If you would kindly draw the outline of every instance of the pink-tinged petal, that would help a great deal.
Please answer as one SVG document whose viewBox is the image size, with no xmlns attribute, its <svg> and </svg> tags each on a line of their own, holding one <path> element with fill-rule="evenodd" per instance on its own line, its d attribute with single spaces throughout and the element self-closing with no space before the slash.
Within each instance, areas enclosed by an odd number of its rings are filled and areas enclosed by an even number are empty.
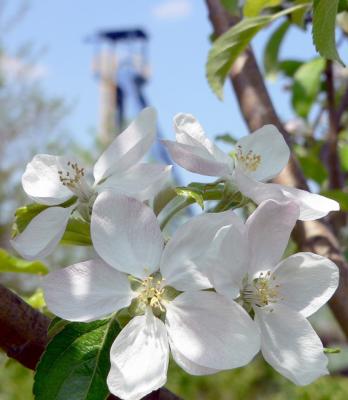
<svg viewBox="0 0 348 400">
<path fill-rule="evenodd" d="M 174 235 L 169 241 L 165 248 L 162 256 L 160 270 L 168 285 L 172 286 L 181 291 L 204 289 L 212 286 L 208 278 L 206 268 L 210 266 L 206 263 L 208 255 L 207 252 L 211 253 L 215 244 L 213 240 L 217 232 L 223 227 L 233 224 L 242 227 L 244 223 L 231 211 L 225 211 L 227 212 L 203 214 L 193 218 L 178 228 Z"/>
<path fill-rule="evenodd" d="M 231 174 L 232 170 L 232 167 L 226 163 L 218 161 L 215 158 L 207 149 L 200 146 L 193 146 L 166 140 L 161 141 L 169 152 L 172 159 L 179 165 L 189 171 L 203 175 L 221 177 Z M 233 163 L 231 158 L 231 164 Z"/>
<path fill-rule="evenodd" d="M 94 173 L 95 182 L 97 183 L 115 173 L 120 173 L 130 168 L 142 159 L 150 148 L 154 141 L 156 136 L 156 124 L 157 118 L 155 109 L 148 107 L 143 110 L 133 122 L 129 125 L 127 129 L 120 134 L 116 138 L 109 146 L 99 158 L 94 167 Z"/>
<path fill-rule="evenodd" d="M 51 253 L 58 244 L 64 233 L 70 216 L 75 206 L 68 207 L 70 208 L 56 207 L 49 207 L 33 218 L 23 232 L 15 237 L 11 242 L 12 247 L 25 259 L 31 260 L 45 257 Z"/>
<path fill-rule="evenodd" d="M 333 262 L 326 258 L 312 253 L 306 253 L 305 252 L 295 254 L 280 262 L 274 271 L 273 275 L 279 287 L 279 296 L 283 299 L 280 301 L 288 307 L 301 313 L 304 317 L 308 317 L 314 313 L 328 301 L 336 290 L 339 282 L 339 272 L 337 267 Z"/>
<path fill-rule="evenodd" d="M 121 271 L 135 276 L 139 278 L 144 278 L 158 269 L 160 259 L 163 249 L 164 243 L 162 234 L 158 223 L 156 217 L 151 208 L 135 199 L 109 190 L 103 192 L 99 195 L 94 203 L 91 220 L 91 235 L 93 244 L 97 252 L 108 264 Z"/>
<path fill-rule="evenodd" d="M 284 139 L 283 135 L 279 131 L 274 125 L 266 125 L 249 135 L 241 138 L 236 144 L 237 152 L 237 163 L 239 168 L 240 168 L 252 178 L 258 181 L 266 181 L 278 175 L 288 162 L 290 155 L 290 150 Z M 259 161 L 254 165 L 255 168 L 248 168 L 248 164 L 238 159 L 238 153 L 242 152 L 243 158 L 249 154 L 249 158 L 255 156 L 256 156 Z"/>
<path fill-rule="evenodd" d="M 141 201 L 152 199 L 161 189 L 165 183 L 170 177 L 172 166 L 157 164 L 138 164 L 121 174 L 113 174 L 100 185 L 100 190 L 111 189 L 135 198 Z"/>
<path fill-rule="evenodd" d="M 139 400 L 151 392 L 160 388 L 166 383 L 169 358 L 169 348 L 167 334 L 165 326 L 162 321 L 153 316 L 152 312 L 148 311 L 146 315 L 133 318 L 126 326 L 117 337 L 111 348 L 110 356 L 111 364 L 111 368 L 107 380 L 108 387 L 111 393 L 122 399 L 129 400 Z"/>
<path fill-rule="evenodd" d="M 295 188 L 279 185 L 281 190 L 286 198 L 296 202 L 300 208 L 300 214 L 299 219 L 303 221 L 320 219 L 325 216 L 332 211 L 339 211 L 340 208 L 339 203 L 334 200 L 328 198 L 324 196 L 308 192 L 309 191 L 302 190 Z"/>
<path fill-rule="evenodd" d="M 204 291 L 182 293 L 166 306 L 166 324 L 171 343 L 173 343 L 178 352 L 188 361 L 210 370 L 224 370 L 242 366 L 250 362 L 260 348 L 260 339 L 257 327 L 243 308 L 236 303 L 228 301 L 217 293 Z"/>
<path fill-rule="evenodd" d="M 63 203 L 73 196 L 73 193 L 65 186 L 61 183 L 58 171 L 62 171 L 66 170 L 68 162 L 76 162 L 72 158 L 56 156 L 44 154 L 37 154 L 27 166 L 22 178 L 22 186 L 27 195 L 35 201 L 41 204 L 50 205 L 57 205 Z"/>
<path fill-rule="evenodd" d="M 239 296 L 241 287 L 243 286 L 243 279 L 246 275 L 248 271 L 249 259 L 249 253 L 248 242 L 246 232 L 239 229 L 234 225 L 221 229 L 214 240 L 216 243 L 216 250 L 214 255 L 209 257 L 210 268 L 207 267 L 208 275 L 212 284 L 216 291 L 232 301 Z"/>
<path fill-rule="evenodd" d="M 273 307 L 273 312 L 265 311 L 255 307 L 255 319 L 259 326 L 261 331 L 261 347 L 262 353 L 266 361 L 276 370 L 294 383 L 301 386 L 309 384 L 319 377 L 328 374 L 327 365 L 328 361 L 325 355 L 322 343 L 308 321 L 299 313 L 283 305 L 276 303 Z"/>
<path fill-rule="evenodd" d="M 237 168 L 234 174 L 234 180 L 239 190 L 246 196 L 253 200 L 257 205 L 268 199 L 272 199 L 280 201 L 288 201 L 290 200 L 296 202 L 300 209 L 299 219 L 304 221 L 309 220 L 313 220 L 321 218 L 325 216 L 330 212 L 339 210 L 339 204 L 335 201 L 326 197 L 303 190 L 291 187 L 284 186 L 279 184 L 265 183 L 258 182 L 250 178 Z"/>
<path fill-rule="evenodd" d="M 286 248 L 292 231 L 298 218 L 299 212 L 298 206 L 293 202 L 286 202 L 280 203 L 273 200 L 267 200 L 260 205 L 247 220 L 246 224 L 250 255 L 249 264 L 249 274 L 251 278 L 256 274 L 266 271 L 271 271 L 275 268 Z"/>
<path fill-rule="evenodd" d="M 96 320 L 130 305 L 131 301 L 136 295 L 131 289 L 129 281 L 126 275 L 117 271 L 101 260 L 96 259 L 83 262 L 52 272 L 44 278 L 43 286 L 46 302 L 48 309 L 58 316 L 66 320 L 86 322 Z"/>
<path fill-rule="evenodd" d="M 209 152 L 217 162 L 229 165 L 232 169 L 233 165 L 233 162 L 231 158 L 221 150 L 206 136 L 202 127 L 193 115 L 189 114 L 179 113 L 174 118 L 174 127 L 176 134 L 176 141 L 182 144 L 200 148 L 205 149 Z"/>
</svg>

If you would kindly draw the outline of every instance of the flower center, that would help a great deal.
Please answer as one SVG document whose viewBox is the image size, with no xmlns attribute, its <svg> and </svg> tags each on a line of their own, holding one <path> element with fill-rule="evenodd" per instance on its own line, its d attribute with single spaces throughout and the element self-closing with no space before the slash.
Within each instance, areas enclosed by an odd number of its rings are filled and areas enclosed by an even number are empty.
<svg viewBox="0 0 348 400">
<path fill-rule="evenodd" d="M 261 307 L 267 306 L 271 303 L 276 303 L 280 299 L 279 294 L 279 289 L 280 285 L 275 283 L 275 275 L 271 276 L 271 272 L 267 271 L 266 273 L 260 273 L 260 276 L 251 282 L 247 283 L 241 293 L 241 297 L 245 302 L 254 306 Z"/>
<path fill-rule="evenodd" d="M 165 290 L 163 283 L 164 279 L 160 277 L 153 276 L 149 276 L 142 281 L 139 289 L 140 293 L 138 298 L 145 306 L 149 306 L 153 309 L 154 313 L 162 313 L 166 311 L 163 305 L 163 297 Z"/>
<path fill-rule="evenodd" d="M 82 202 L 88 202 L 90 198 L 93 194 L 93 191 L 86 181 L 85 176 L 85 172 L 84 168 L 80 168 L 77 163 L 75 163 L 68 161 L 66 170 L 59 170 L 58 172 L 60 180 L 62 184 L 70 189 Z"/>
<path fill-rule="evenodd" d="M 257 154 L 256 154 L 251 150 L 250 149 L 247 153 L 243 153 L 243 150 L 241 145 L 237 145 L 236 157 L 238 161 L 245 170 L 249 172 L 253 172 L 257 170 L 261 162 L 261 156 Z"/>
</svg>

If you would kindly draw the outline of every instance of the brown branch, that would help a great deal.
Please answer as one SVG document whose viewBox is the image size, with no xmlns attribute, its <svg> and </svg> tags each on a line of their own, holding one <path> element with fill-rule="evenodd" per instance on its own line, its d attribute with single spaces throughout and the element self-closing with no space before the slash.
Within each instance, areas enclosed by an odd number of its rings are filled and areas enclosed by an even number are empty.
<svg viewBox="0 0 348 400">
<path fill-rule="evenodd" d="M 8 356 L 16 360 L 26 367 L 34 370 L 48 342 L 47 331 L 50 321 L 46 316 L 31 307 L 15 294 L 0 284 L 0 348 L 4 350 Z M 179 400 L 181 399 L 165 388 L 161 389 L 152 393 L 145 397 L 144 400 Z M 109 400 L 119 400 L 116 396 L 109 396 Z"/>
<path fill-rule="evenodd" d="M 252 51 L 249 47 L 235 62 L 230 73 L 230 80 L 232 84 L 243 116 L 250 130 L 253 131 L 266 124 L 274 124 L 282 133 L 290 145 L 290 138 L 276 112 Z M 343 254 L 340 252 L 339 245 L 331 230 L 331 226 L 322 221 L 299 222 L 294 232 L 294 239 L 302 251 L 311 251 L 320 255 L 328 257 L 336 263 L 340 271 L 340 282 L 339 287 L 330 302 L 331 308 L 344 333 L 348 337 L 348 265 Z M 209 17 L 214 28 L 215 35 L 218 36 L 225 32 L 232 26 L 239 22 L 239 18 L 230 16 L 221 5 L 219 0 L 206 0 L 209 13 Z M 291 156 L 289 163 L 279 176 L 276 181 L 281 184 L 309 190 L 304 176 L 295 158 Z"/>
<path fill-rule="evenodd" d="M 329 125 L 329 129 L 327 141 L 327 164 L 329 175 L 329 187 L 333 189 L 342 188 L 344 183 L 343 176 L 340 167 L 340 162 L 338 154 L 338 145 L 339 123 L 338 116 L 336 111 L 335 96 L 334 81 L 332 61 L 327 59 L 325 72 L 326 82 L 327 106 Z"/>
<path fill-rule="evenodd" d="M 10 357 L 15 359 L 28 368 L 35 369 L 37 363 L 47 344 L 47 329 L 50 322 L 48 318 L 31 307 L 16 295 L 0 284 L 0 346 L 6 353 Z"/>
</svg>

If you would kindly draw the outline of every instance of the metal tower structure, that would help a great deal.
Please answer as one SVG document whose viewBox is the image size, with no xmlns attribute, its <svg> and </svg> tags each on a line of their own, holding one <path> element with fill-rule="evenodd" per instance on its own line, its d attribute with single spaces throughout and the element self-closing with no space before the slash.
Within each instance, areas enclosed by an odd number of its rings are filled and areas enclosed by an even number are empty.
<svg viewBox="0 0 348 400">
<path fill-rule="evenodd" d="M 129 119 L 128 116 L 128 108 L 132 109 L 137 112 L 149 105 L 145 92 L 145 88 L 149 78 L 148 47 L 149 36 L 144 30 L 137 28 L 138 29 L 116 30 L 103 30 L 98 32 L 93 36 L 93 40 L 96 45 L 96 53 L 94 58 L 93 67 L 95 73 L 99 81 L 100 91 L 100 120 L 99 129 L 101 142 L 105 145 L 110 142 L 117 132 L 120 132 Z M 151 156 L 157 161 L 170 164 L 171 162 L 164 148 L 157 143 L 153 148 Z M 158 129 L 158 138 L 161 139 L 161 134 Z M 176 179 L 178 182 L 178 175 Z"/>
</svg>

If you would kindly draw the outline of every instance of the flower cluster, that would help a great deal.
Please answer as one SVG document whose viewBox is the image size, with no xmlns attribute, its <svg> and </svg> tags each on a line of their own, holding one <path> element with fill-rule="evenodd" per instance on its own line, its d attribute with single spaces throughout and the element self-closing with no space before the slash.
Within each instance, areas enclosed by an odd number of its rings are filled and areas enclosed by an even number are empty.
<svg viewBox="0 0 348 400">
<path fill-rule="evenodd" d="M 26 258 L 33 258 L 49 254 L 62 237 L 71 213 L 77 213 L 90 223 L 90 231 L 96 257 L 50 273 L 44 280 L 45 299 L 49 310 L 65 320 L 87 322 L 126 310 L 130 319 L 115 339 L 110 351 L 111 367 L 107 381 L 110 392 L 124 400 L 137 400 L 165 384 L 170 352 L 177 364 L 192 375 L 205 375 L 245 365 L 261 350 L 265 360 L 279 372 L 298 385 L 305 385 L 327 373 L 327 361 L 322 344 L 307 318 L 328 301 L 338 286 L 338 269 L 330 260 L 311 253 L 300 253 L 281 259 L 297 220 L 317 219 L 338 208 L 338 204 L 330 199 L 298 189 L 264 182 L 276 176 L 286 164 L 290 155 L 289 149 L 282 136 L 274 126 L 266 126 L 239 141 L 232 156 L 225 154 L 208 139 L 193 116 L 181 114 L 175 117 L 176 142 L 164 141 L 172 157 L 180 165 L 190 171 L 219 178 L 218 182 L 228 185 L 259 205 L 245 222 L 232 210 L 195 216 L 180 226 L 169 240 L 164 239 L 157 217 L 148 202 L 169 176 L 170 166 L 138 163 L 155 139 L 155 112 L 146 108 L 135 121 L 113 142 L 96 163 L 93 172 L 95 183 L 90 185 L 80 164 L 71 158 L 37 155 L 29 164 L 23 176 L 23 187 L 27 194 L 36 201 L 49 206 L 31 221 L 27 228 L 12 241 L 15 249 Z M 73 198 L 67 206 L 61 205 Z"/>
</svg>

